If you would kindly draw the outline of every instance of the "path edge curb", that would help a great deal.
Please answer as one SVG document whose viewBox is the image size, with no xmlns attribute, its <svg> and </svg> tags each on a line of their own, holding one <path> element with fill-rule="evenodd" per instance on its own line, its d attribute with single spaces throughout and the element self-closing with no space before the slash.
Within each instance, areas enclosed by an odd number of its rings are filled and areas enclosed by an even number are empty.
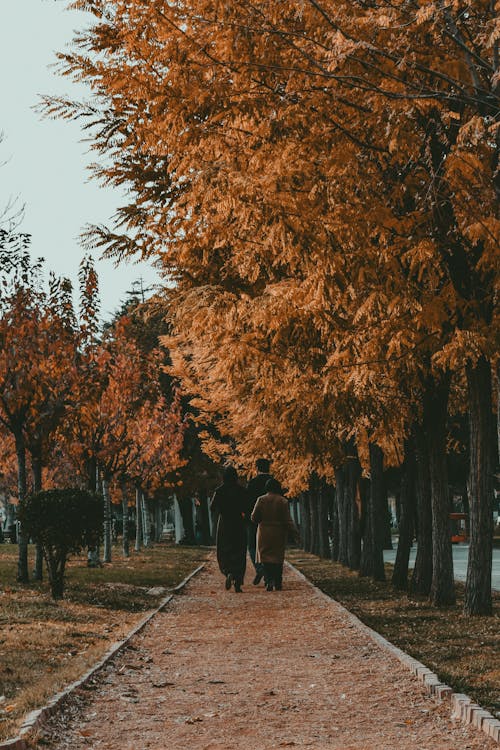
<svg viewBox="0 0 500 750">
<path fill-rule="evenodd" d="M 287 560 L 286 565 L 300 578 L 306 582 L 323 598 L 330 602 L 334 601 L 345 614 L 350 622 L 367 635 L 383 649 L 399 660 L 424 686 L 428 694 L 440 702 L 447 701 L 451 703 L 451 719 L 460 721 L 465 724 L 474 726 L 482 731 L 489 737 L 500 744 L 500 720 L 496 719 L 491 713 L 485 710 L 465 694 L 453 692 L 451 687 L 441 682 L 435 673 L 423 664 L 393 644 L 377 632 L 368 626 L 339 602 L 321 590 L 291 563 Z"/>
<path fill-rule="evenodd" d="M 128 644 L 131 639 L 135 636 L 184 589 L 188 582 L 205 568 L 206 563 L 202 563 L 171 590 L 169 594 L 162 599 L 157 607 L 142 618 L 123 639 L 114 643 L 94 665 L 77 680 L 71 683 L 49 700 L 47 704 L 27 714 L 16 737 L 0 742 L 0 750 L 30 750 L 33 746 L 29 739 L 30 735 L 42 726 L 44 721 L 55 713 L 74 691 L 87 683 L 92 678 L 118 653 Z"/>
</svg>

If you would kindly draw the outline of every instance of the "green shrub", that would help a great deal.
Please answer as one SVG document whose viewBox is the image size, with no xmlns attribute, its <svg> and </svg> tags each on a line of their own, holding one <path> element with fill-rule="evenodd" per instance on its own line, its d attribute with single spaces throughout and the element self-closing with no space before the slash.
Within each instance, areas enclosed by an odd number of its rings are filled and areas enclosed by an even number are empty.
<svg viewBox="0 0 500 750">
<path fill-rule="evenodd" d="M 27 535 L 31 536 L 35 542 L 40 543 L 47 565 L 52 595 L 54 599 L 62 599 L 64 591 L 64 575 L 67 559 L 72 554 L 78 554 L 83 548 L 96 545 L 102 528 L 103 516 L 103 501 L 101 497 L 87 491 L 76 488 L 67 488 L 44 491 L 29 495 L 21 502 L 18 511 L 18 517 Z"/>
</svg>

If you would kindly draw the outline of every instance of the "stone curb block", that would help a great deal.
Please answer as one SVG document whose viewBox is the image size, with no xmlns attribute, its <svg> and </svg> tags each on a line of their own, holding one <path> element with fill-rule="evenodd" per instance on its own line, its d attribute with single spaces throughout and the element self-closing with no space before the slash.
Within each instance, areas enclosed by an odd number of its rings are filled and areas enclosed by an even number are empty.
<svg viewBox="0 0 500 750">
<path fill-rule="evenodd" d="M 4 741 L 0 741 L 0 750 L 28 750 L 32 747 L 27 736 L 39 728 L 45 720 L 54 714 L 71 695 L 74 691 L 83 686 L 103 668 L 111 658 L 128 644 L 130 640 L 146 626 L 150 620 L 166 607 L 168 603 L 172 601 L 175 595 L 180 594 L 188 582 L 205 567 L 204 562 L 193 571 L 179 584 L 172 589 L 173 593 L 166 596 L 154 610 L 146 615 L 128 634 L 125 638 L 113 644 L 98 662 L 91 667 L 84 675 L 51 698 L 47 704 L 41 708 L 31 712 L 25 717 L 18 736 Z"/>
<path fill-rule="evenodd" d="M 473 725 L 500 744 L 500 722 L 493 715 L 475 703 L 465 694 L 454 693 L 451 687 L 440 682 L 436 674 L 424 665 L 397 647 L 371 628 L 363 623 L 359 618 L 348 610 L 336 600 L 324 593 L 317 587 L 300 571 L 292 564 L 287 561 L 287 566 L 301 579 L 313 587 L 319 596 L 329 602 L 334 601 L 341 609 L 348 620 L 360 630 L 364 632 L 384 650 L 390 653 L 408 668 L 424 686 L 429 694 L 440 701 L 446 700 L 451 702 L 451 718 Z"/>
<path fill-rule="evenodd" d="M 495 740 L 500 743 L 500 721 L 496 719 L 492 719 L 494 720 L 487 722 L 487 727 L 489 736 Z"/>
</svg>

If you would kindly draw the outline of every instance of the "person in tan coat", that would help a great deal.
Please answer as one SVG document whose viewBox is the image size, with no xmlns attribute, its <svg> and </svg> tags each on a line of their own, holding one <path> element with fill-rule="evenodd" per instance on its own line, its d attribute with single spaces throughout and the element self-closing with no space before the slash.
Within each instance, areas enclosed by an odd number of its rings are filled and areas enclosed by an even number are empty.
<svg viewBox="0 0 500 750">
<path fill-rule="evenodd" d="M 282 495 L 282 489 L 280 483 L 272 477 L 265 485 L 266 494 L 261 496 L 257 500 L 251 516 L 252 521 L 258 525 L 257 534 L 257 561 L 263 564 L 266 589 L 269 591 L 282 589 L 283 566 L 285 550 L 288 535 L 297 536 L 297 530 L 291 517 L 287 500 Z"/>
</svg>

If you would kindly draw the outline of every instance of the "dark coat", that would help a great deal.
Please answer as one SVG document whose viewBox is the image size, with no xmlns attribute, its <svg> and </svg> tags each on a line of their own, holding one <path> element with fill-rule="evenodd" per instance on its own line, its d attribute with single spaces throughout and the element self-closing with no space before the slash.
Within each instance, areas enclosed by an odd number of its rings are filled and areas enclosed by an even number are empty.
<svg viewBox="0 0 500 750">
<path fill-rule="evenodd" d="M 247 507 L 247 491 L 238 484 L 223 484 L 216 489 L 211 502 L 210 508 L 218 517 L 216 538 L 217 558 L 220 570 L 226 577 L 229 573 L 239 584 L 243 582 L 246 566 L 246 528 L 244 515 Z"/>
<path fill-rule="evenodd" d="M 285 549 L 288 534 L 296 535 L 296 528 L 290 514 L 288 502 L 283 496 L 272 493 L 268 493 L 258 498 L 251 517 L 253 522 L 258 524 L 257 537 L 257 562 L 282 564 L 284 560 Z"/>
</svg>

